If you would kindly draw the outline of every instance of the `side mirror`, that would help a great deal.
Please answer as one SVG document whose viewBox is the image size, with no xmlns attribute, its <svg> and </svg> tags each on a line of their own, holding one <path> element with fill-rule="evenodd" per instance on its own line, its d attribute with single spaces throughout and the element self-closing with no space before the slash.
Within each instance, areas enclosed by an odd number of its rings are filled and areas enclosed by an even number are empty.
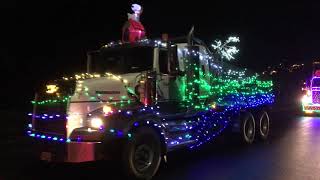
<svg viewBox="0 0 320 180">
<path fill-rule="evenodd" d="M 157 72 L 155 71 L 148 71 L 147 74 L 147 78 L 150 79 L 155 79 L 157 74 Z"/>
</svg>

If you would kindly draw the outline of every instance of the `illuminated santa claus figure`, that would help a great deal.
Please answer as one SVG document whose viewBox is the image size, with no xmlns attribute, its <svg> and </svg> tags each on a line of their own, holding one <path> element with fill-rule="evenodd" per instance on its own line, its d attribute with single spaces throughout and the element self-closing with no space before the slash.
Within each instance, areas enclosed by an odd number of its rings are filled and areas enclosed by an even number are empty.
<svg viewBox="0 0 320 180">
<path fill-rule="evenodd" d="M 128 13 L 128 20 L 124 25 L 122 29 L 122 41 L 125 42 L 134 42 L 141 39 L 145 38 L 145 31 L 144 27 L 141 23 L 140 20 L 140 16 L 142 13 L 142 7 L 138 4 L 132 4 L 131 9 L 133 12 L 132 14 Z"/>
</svg>

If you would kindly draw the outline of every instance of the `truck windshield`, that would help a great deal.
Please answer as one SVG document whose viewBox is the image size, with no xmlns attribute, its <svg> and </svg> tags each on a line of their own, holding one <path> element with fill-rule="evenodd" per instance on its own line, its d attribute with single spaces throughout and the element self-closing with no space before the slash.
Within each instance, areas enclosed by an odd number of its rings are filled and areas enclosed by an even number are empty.
<svg viewBox="0 0 320 180">
<path fill-rule="evenodd" d="M 320 78 L 314 78 L 312 81 L 312 87 L 320 87 Z"/>
<path fill-rule="evenodd" d="M 102 52 L 95 57 L 93 59 L 91 66 L 93 72 L 102 73 L 108 72 L 116 74 L 135 73 L 143 71 L 152 69 L 153 61 L 153 48 L 149 47 L 126 47 L 124 48 L 119 48 L 109 49 Z"/>
</svg>

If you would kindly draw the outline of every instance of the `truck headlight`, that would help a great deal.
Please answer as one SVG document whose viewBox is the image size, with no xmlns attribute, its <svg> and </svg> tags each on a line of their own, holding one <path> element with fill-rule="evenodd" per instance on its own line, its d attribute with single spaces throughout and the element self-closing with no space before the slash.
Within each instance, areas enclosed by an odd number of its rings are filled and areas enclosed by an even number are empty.
<svg viewBox="0 0 320 180">
<path fill-rule="evenodd" d="M 304 95 L 301 100 L 301 101 L 303 104 L 307 104 L 312 103 L 312 98 L 310 97 L 312 96 Z"/>
<path fill-rule="evenodd" d="M 103 111 L 104 115 L 108 115 L 113 113 L 113 109 L 109 106 L 105 105 L 104 107 L 103 105 Z"/>
<path fill-rule="evenodd" d="M 312 94 L 310 90 L 307 90 L 307 91 L 306 95 L 309 96 L 313 95 Z"/>
<path fill-rule="evenodd" d="M 103 120 L 100 118 L 96 117 L 91 119 L 90 118 L 90 123 L 91 127 L 96 128 L 101 128 L 103 125 Z"/>
</svg>

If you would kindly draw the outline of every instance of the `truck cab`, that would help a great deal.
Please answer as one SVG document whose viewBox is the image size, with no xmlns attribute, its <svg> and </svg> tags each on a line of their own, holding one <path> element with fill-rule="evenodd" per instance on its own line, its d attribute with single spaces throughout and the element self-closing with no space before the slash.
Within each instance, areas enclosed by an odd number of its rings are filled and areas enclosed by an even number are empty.
<svg viewBox="0 0 320 180">
<path fill-rule="evenodd" d="M 187 99 L 186 94 L 186 89 L 187 79 L 185 58 L 191 54 L 187 54 L 187 43 L 171 44 L 169 48 L 167 44 L 159 41 L 149 42 L 153 45 L 130 44 L 111 47 L 104 47 L 90 54 L 90 62 L 88 62 L 88 72 L 93 74 L 95 78 L 91 78 L 83 80 L 79 79 L 76 84 L 76 88 L 75 92 L 70 98 L 70 104 L 68 108 L 68 123 L 67 136 L 68 138 L 75 127 L 80 127 L 88 114 L 102 108 L 107 103 L 114 103 L 121 102 L 123 107 L 125 102 L 138 102 L 145 106 L 158 104 L 169 108 L 161 108 L 161 113 L 169 113 L 187 111 L 186 107 L 182 108 L 183 102 Z M 204 73 L 209 73 L 209 64 L 208 59 L 203 58 L 199 63 L 199 67 L 201 67 Z M 209 96 L 205 88 L 198 86 L 198 95 L 203 96 Z M 192 46 L 193 50 L 198 49 L 202 52 L 206 52 L 206 48 L 200 45 Z M 209 75 L 204 80 L 210 83 Z"/>
</svg>

